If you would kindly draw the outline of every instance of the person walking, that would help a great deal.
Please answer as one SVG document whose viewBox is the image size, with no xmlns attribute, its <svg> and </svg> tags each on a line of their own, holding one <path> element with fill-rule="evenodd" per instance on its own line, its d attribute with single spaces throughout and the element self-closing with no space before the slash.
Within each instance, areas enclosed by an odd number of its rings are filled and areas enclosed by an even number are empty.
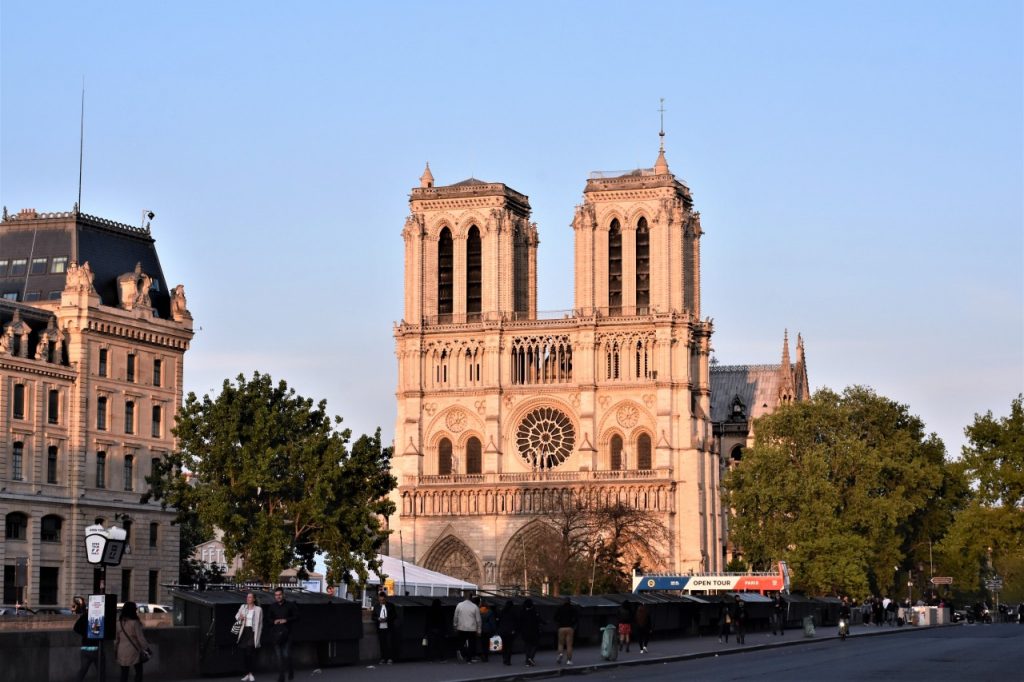
<svg viewBox="0 0 1024 682">
<path fill-rule="evenodd" d="M 76 678 L 77 682 L 83 682 L 90 668 L 95 666 L 97 675 L 99 675 L 99 652 L 98 641 L 88 637 L 88 612 L 87 605 L 83 597 L 77 596 L 73 599 L 72 613 L 79 615 L 73 627 L 74 632 L 81 637 L 80 650 L 80 666 Z"/>
<path fill-rule="evenodd" d="M 270 622 L 270 631 L 271 641 L 274 647 L 278 668 L 278 682 L 284 682 L 286 670 L 289 680 L 294 679 L 294 669 L 290 653 L 291 627 L 299 618 L 297 605 L 285 599 L 283 588 L 277 587 L 274 591 L 274 602 L 267 607 L 267 618 Z"/>
<path fill-rule="evenodd" d="M 250 592 L 246 594 L 246 601 L 240 607 L 236 615 L 236 623 L 242 626 L 235 641 L 242 654 L 243 660 L 243 666 L 246 674 L 241 678 L 243 682 L 252 682 L 256 679 L 253 674 L 256 651 L 260 646 L 263 622 L 262 609 L 259 605 L 254 593 Z"/>
<path fill-rule="evenodd" d="M 647 653 L 650 634 L 652 629 L 652 622 L 649 608 L 645 603 L 639 603 L 634 613 L 633 630 L 633 635 L 642 654 Z"/>
<path fill-rule="evenodd" d="M 734 619 L 736 638 L 737 644 L 745 644 L 746 607 L 745 603 L 738 593 L 735 597 L 735 604 Z"/>
<path fill-rule="evenodd" d="M 481 632 L 482 626 L 479 608 L 472 600 L 468 592 L 467 592 L 463 601 L 456 606 L 453 618 L 453 626 L 457 634 L 459 649 L 457 653 L 463 663 L 472 663 L 477 649 L 476 641 Z"/>
<path fill-rule="evenodd" d="M 577 609 L 573 606 L 570 597 L 565 597 L 562 603 L 555 612 L 554 618 L 557 629 L 557 647 L 558 653 L 557 664 L 561 664 L 565 655 L 566 665 L 573 665 L 574 636 L 579 620 Z"/>
<path fill-rule="evenodd" d="M 497 621 L 493 610 L 489 604 L 484 600 L 480 600 L 479 611 L 480 609 L 482 634 L 480 641 L 480 657 L 483 662 L 489 662 L 490 640 L 497 632 Z"/>
<path fill-rule="evenodd" d="M 531 599 L 528 598 L 524 600 L 519 618 L 519 631 L 524 643 L 524 651 L 526 659 L 526 666 L 531 667 L 535 666 L 534 658 L 538 647 L 540 632 L 541 619 Z"/>
<path fill-rule="evenodd" d="M 149 646 L 144 635 L 142 625 L 137 612 L 137 605 L 133 602 L 124 602 L 117 624 L 115 638 L 115 658 L 121 669 L 120 678 L 121 682 L 127 682 L 130 668 L 135 667 L 134 682 L 142 682 L 144 659 L 143 652 L 148 650 Z"/>
<path fill-rule="evenodd" d="M 733 621 L 733 606 L 726 602 L 721 605 L 719 615 L 719 624 L 720 628 L 719 643 L 728 643 Z"/>
<path fill-rule="evenodd" d="M 381 590 L 378 594 L 378 601 L 373 608 L 373 621 L 376 627 L 380 653 L 379 665 L 392 665 L 394 656 L 393 650 L 395 622 L 397 615 L 396 609 L 387 599 L 388 595 L 386 591 Z"/>
<path fill-rule="evenodd" d="M 502 640 L 502 654 L 503 664 L 507 666 L 511 666 L 511 660 L 512 646 L 519 629 L 518 620 L 518 615 L 512 600 L 508 599 L 498 616 L 498 633 Z"/>
<path fill-rule="evenodd" d="M 780 636 L 784 635 L 784 631 L 786 604 L 782 598 L 780 593 L 777 593 L 774 598 L 772 604 L 771 618 L 772 636 L 777 634 Z"/>
<path fill-rule="evenodd" d="M 631 602 L 627 600 L 620 605 L 617 611 L 619 641 L 619 650 L 622 651 L 624 646 L 627 653 L 629 652 L 632 633 L 633 617 L 633 612 Z"/>
<path fill-rule="evenodd" d="M 439 661 L 444 659 L 444 644 L 446 628 L 444 610 L 440 599 L 434 598 L 426 613 L 425 634 L 427 645 L 426 657 L 431 661 Z"/>
</svg>

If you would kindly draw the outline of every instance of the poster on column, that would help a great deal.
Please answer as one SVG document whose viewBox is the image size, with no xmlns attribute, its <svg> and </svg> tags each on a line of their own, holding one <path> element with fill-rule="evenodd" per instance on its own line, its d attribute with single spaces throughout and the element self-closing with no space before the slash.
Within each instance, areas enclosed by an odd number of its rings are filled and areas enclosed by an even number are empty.
<svg viewBox="0 0 1024 682">
<path fill-rule="evenodd" d="M 88 637 L 91 639 L 104 639 L 105 629 L 105 617 L 106 595 L 101 594 L 99 595 L 90 595 L 88 602 Z"/>
</svg>

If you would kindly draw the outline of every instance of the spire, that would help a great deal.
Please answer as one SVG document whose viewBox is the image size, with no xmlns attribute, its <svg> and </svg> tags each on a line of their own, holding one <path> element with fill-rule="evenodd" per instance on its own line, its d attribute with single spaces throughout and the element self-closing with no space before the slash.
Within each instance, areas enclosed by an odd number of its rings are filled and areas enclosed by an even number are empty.
<svg viewBox="0 0 1024 682">
<path fill-rule="evenodd" d="M 788 337 L 788 328 L 784 332 L 784 341 L 782 355 L 782 370 L 788 373 L 791 368 L 791 366 Z"/>
<path fill-rule="evenodd" d="M 661 124 L 659 134 L 660 141 L 659 146 L 659 153 L 654 168 L 656 175 L 664 175 L 669 173 L 669 169 L 664 151 L 664 139 L 665 135 L 664 128 L 664 98 L 660 98 L 661 105 L 659 109 L 661 117 Z"/>
<path fill-rule="evenodd" d="M 432 174 L 429 165 L 428 161 L 424 172 L 420 178 L 421 188 L 429 188 L 434 186 L 434 178 Z"/>
</svg>

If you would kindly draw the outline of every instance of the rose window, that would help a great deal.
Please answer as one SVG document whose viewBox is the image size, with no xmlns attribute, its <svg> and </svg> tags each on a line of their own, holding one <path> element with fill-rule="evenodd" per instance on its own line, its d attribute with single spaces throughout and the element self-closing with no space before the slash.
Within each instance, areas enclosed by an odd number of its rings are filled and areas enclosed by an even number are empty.
<svg viewBox="0 0 1024 682">
<path fill-rule="evenodd" d="M 565 461 L 572 452 L 575 442 L 575 433 L 571 422 L 565 414 L 555 408 L 540 408 L 525 416 L 519 426 L 516 433 L 517 447 L 520 455 L 533 469 L 548 469 L 559 465 Z"/>
</svg>

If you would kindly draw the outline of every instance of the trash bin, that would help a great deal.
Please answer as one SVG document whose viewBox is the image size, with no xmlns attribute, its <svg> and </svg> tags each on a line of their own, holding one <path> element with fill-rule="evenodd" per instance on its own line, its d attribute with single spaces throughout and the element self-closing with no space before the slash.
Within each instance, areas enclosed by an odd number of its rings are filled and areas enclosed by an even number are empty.
<svg viewBox="0 0 1024 682">
<path fill-rule="evenodd" d="M 803 618 L 803 624 L 804 636 L 810 638 L 815 636 L 815 630 L 814 619 L 813 615 L 808 615 Z"/>
</svg>

